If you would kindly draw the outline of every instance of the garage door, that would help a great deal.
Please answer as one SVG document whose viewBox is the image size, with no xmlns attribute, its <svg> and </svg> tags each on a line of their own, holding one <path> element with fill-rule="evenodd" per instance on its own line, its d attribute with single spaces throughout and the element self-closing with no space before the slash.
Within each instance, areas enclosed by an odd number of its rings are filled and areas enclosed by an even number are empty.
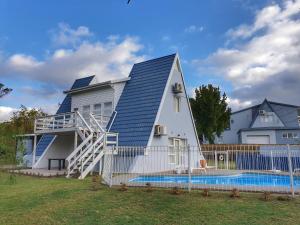
<svg viewBox="0 0 300 225">
<path fill-rule="evenodd" d="M 270 136 L 268 135 L 251 135 L 247 136 L 247 144 L 270 144 Z"/>
</svg>

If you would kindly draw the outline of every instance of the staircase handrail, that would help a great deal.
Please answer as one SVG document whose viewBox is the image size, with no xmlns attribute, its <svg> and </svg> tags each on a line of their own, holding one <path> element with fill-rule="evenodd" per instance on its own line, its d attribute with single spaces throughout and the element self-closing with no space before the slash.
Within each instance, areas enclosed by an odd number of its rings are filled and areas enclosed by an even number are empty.
<svg viewBox="0 0 300 225">
<path fill-rule="evenodd" d="M 110 130 L 115 119 L 117 114 L 117 111 L 114 110 L 113 113 L 114 114 L 111 122 L 108 129 L 107 130 L 107 131 L 111 131 Z"/>
<path fill-rule="evenodd" d="M 68 168 L 70 168 L 77 160 L 82 154 L 76 157 L 76 156 L 78 152 L 82 150 L 82 149 L 93 137 L 93 132 L 91 128 L 87 123 L 80 113 L 77 110 L 76 113 L 90 132 L 89 136 L 78 146 L 74 149 L 74 150 L 66 159 L 67 162 L 68 160 Z M 75 156 L 75 158 L 73 162 L 71 162 L 71 161 L 74 156 Z"/>
<path fill-rule="evenodd" d="M 76 155 L 89 141 L 93 138 L 93 134 L 91 133 L 80 145 L 76 147 L 76 149 L 66 158 L 66 162 L 67 160 L 69 163 L 69 167 L 70 165 L 71 167 L 70 162 L 74 156 L 76 156 Z M 77 158 L 80 158 L 78 157 L 80 156 L 76 157 Z M 76 161 L 76 160 L 77 159 L 73 160 Z M 80 155 L 82 155 L 81 153 Z"/>
<path fill-rule="evenodd" d="M 96 124 L 101 131 L 101 132 L 105 133 L 106 132 L 98 122 L 92 113 L 91 115 L 90 113 L 90 116 L 92 119 Z"/>
<path fill-rule="evenodd" d="M 94 151 L 96 145 L 102 140 L 104 140 L 104 138 L 105 134 L 103 134 L 91 145 L 93 146 L 89 146 L 91 147 L 85 151 L 81 156 L 82 160 L 83 159 L 91 152 Z"/>
<path fill-rule="evenodd" d="M 89 130 L 91 133 L 93 131 L 89 125 L 88 124 L 83 117 L 79 112 L 80 111 L 76 111 L 76 113 L 82 121 L 84 124 Z"/>
</svg>

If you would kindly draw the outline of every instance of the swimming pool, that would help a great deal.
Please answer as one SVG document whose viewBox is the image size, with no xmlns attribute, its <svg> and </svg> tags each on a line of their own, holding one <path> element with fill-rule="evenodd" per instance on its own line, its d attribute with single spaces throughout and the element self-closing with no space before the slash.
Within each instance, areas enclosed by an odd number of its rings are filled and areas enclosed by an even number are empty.
<svg viewBox="0 0 300 225">
<path fill-rule="evenodd" d="M 240 173 L 242 174 L 232 175 L 193 175 L 191 178 L 191 183 L 194 184 L 212 185 L 237 186 L 254 186 L 261 187 L 259 186 L 267 187 L 265 186 L 276 187 L 290 187 L 290 177 L 286 175 L 258 174 L 260 173 Z M 174 183 L 181 184 L 188 183 L 188 176 L 169 175 L 171 176 L 139 176 L 128 181 L 133 182 L 143 183 L 147 182 L 154 183 Z M 294 188 L 300 188 L 300 177 L 294 177 Z"/>
</svg>

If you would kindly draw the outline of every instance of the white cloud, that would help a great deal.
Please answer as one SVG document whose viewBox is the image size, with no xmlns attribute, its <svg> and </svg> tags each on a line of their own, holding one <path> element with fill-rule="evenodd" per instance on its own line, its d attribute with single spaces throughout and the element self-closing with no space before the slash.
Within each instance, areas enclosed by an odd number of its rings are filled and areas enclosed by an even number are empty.
<svg viewBox="0 0 300 225">
<path fill-rule="evenodd" d="M 99 82 L 128 76 L 133 64 L 144 60 L 146 58 L 140 52 L 143 47 L 140 43 L 138 38 L 129 36 L 123 37 L 115 35 L 109 36 L 102 41 L 98 40 L 91 41 L 89 38 L 92 32 L 87 28 L 80 27 L 75 29 L 70 28 L 69 25 L 59 25 L 59 29 L 64 31 L 64 35 L 60 35 L 62 31 L 58 31 L 57 36 L 61 44 L 73 43 L 71 46 L 61 46 L 46 54 L 44 58 L 38 59 L 32 55 L 21 53 L 16 53 L 12 55 L 0 54 L 0 73 L 2 78 L 13 80 L 26 80 L 26 85 L 19 82 L 17 87 L 11 87 L 14 89 L 13 94 L 9 96 L 11 100 L 4 99 L 5 105 L 12 101 L 12 105 L 19 105 L 24 104 L 29 107 L 41 107 L 47 112 L 54 113 L 57 108 L 57 103 L 61 102 L 63 97 L 62 91 L 69 88 L 75 79 L 95 74 Z"/>
<path fill-rule="evenodd" d="M 30 55 L 21 54 L 17 53 L 4 60 L 0 66 L 0 71 L 3 75 L 11 78 L 13 76 L 17 78 L 18 76 L 25 77 L 30 80 L 39 81 L 48 85 L 52 85 L 60 87 L 65 87 L 70 86 L 74 79 L 90 75 L 96 75 L 99 81 L 103 81 L 128 76 L 131 68 L 134 63 L 144 60 L 145 56 L 139 56 L 138 53 L 143 47 L 139 42 L 138 38 L 129 36 L 122 39 L 120 38 L 110 36 L 107 41 L 103 42 L 99 41 L 91 42 L 84 40 L 77 46 L 70 48 L 61 48 L 57 49 L 45 59 L 39 61 Z M 87 34 L 86 29 L 82 29 L 76 28 L 76 34 Z"/>
<path fill-rule="evenodd" d="M 190 33 L 201 32 L 205 29 L 204 28 L 203 26 L 190 25 L 190 26 L 184 29 L 185 34 L 186 33 Z"/>
<path fill-rule="evenodd" d="M 57 29 L 51 31 L 52 35 L 52 40 L 55 45 L 62 45 L 62 46 L 71 44 L 72 45 L 76 45 L 81 42 L 83 38 L 86 38 L 92 36 L 93 34 L 89 29 L 88 27 L 84 26 L 80 26 L 76 29 L 72 29 L 69 24 L 63 23 L 59 23 Z"/>
<path fill-rule="evenodd" d="M 273 4 L 264 8 L 257 12 L 253 23 L 249 25 L 243 24 L 236 29 L 232 29 L 227 32 L 230 41 L 236 43 L 230 48 L 220 48 L 204 60 L 195 60 L 194 62 L 198 67 L 201 72 L 216 74 L 221 76 L 232 83 L 234 89 L 231 97 L 240 101 L 238 103 L 250 101 L 260 101 L 266 97 L 271 98 L 276 101 L 282 101 L 296 104 L 300 104 L 299 98 L 300 88 L 295 88 L 295 84 L 300 85 L 300 0 L 294 1 L 284 1 L 282 5 L 277 4 Z"/>
<path fill-rule="evenodd" d="M 8 69 L 13 69 L 16 71 L 18 71 L 23 72 L 32 70 L 37 68 L 43 64 L 42 62 L 38 62 L 34 57 L 28 55 L 20 54 L 14 54 L 8 59 L 7 64 Z"/>
<path fill-rule="evenodd" d="M 234 111 L 244 108 L 251 106 L 253 104 L 252 101 L 242 101 L 236 98 L 234 99 L 228 97 L 227 100 L 227 102 L 229 106 L 232 110 L 233 111 Z"/>
<path fill-rule="evenodd" d="M 9 107 L 4 106 L 0 106 L 0 122 L 8 121 L 12 115 L 14 111 L 17 111 L 17 109 Z"/>
</svg>

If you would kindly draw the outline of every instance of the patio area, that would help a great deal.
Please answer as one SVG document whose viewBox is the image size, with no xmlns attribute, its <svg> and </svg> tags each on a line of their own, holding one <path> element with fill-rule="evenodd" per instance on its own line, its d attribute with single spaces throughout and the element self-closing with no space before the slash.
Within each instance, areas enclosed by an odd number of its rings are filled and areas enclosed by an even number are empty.
<svg viewBox="0 0 300 225">
<path fill-rule="evenodd" d="M 18 170 L 13 170 L 10 172 L 21 174 L 33 176 L 51 177 L 58 176 L 65 176 L 67 172 L 66 170 L 50 169 L 52 170 L 44 169 L 20 169 Z"/>
</svg>

